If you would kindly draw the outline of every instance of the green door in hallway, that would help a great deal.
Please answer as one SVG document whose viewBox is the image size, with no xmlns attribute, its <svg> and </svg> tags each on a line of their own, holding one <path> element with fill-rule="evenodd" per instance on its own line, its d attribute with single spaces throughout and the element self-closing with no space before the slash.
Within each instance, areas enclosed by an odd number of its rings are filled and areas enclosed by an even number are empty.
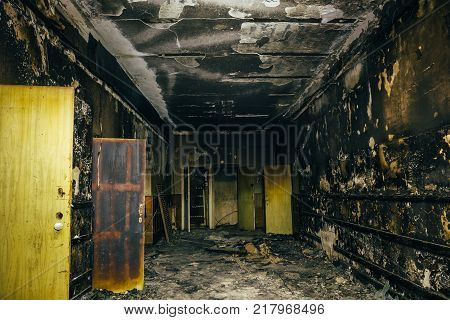
<svg viewBox="0 0 450 320">
<path fill-rule="evenodd" d="M 240 168 L 238 176 L 238 218 L 239 228 L 246 230 L 251 231 L 255 230 L 255 212 L 254 189 L 255 181 L 256 177 L 256 173 L 243 169 L 242 171 Z"/>
<path fill-rule="evenodd" d="M 74 88 L 50 87 L 14 86 L 0 85 L 0 267 L 0 299 L 69 299 L 70 249 L 70 229 L 74 104 Z"/>
</svg>

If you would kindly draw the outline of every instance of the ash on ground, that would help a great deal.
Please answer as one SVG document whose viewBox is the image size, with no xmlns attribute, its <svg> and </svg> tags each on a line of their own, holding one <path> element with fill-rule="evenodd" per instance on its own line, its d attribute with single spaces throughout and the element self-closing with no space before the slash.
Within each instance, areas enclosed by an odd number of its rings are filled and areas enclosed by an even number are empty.
<svg viewBox="0 0 450 320">
<path fill-rule="evenodd" d="M 328 259 L 323 251 L 291 236 L 268 235 L 257 231 L 253 232 L 241 231 L 232 227 L 222 227 L 216 230 L 200 229 L 175 234 L 175 238 L 169 244 L 162 240 L 158 244 L 146 247 L 145 264 L 145 285 L 142 291 L 135 290 L 122 294 L 117 294 L 101 290 L 94 290 L 84 295 L 81 299 L 129 299 L 136 300 L 145 299 L 160 300 L 183 299 L 188 300 L 211 299 L 275 299 L 279 300 L 342 299 L 378 299 L 386 297 L 369 284 L 365 284 L 354 278 L 350 270 L 342 265 L 335 265 Z"/>
</svg>

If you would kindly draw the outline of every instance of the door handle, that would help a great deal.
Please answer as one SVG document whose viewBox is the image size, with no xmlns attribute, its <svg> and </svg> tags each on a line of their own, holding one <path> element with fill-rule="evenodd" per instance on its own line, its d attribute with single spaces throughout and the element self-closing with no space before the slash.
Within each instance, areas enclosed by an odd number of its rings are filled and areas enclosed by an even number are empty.
<svg viewBox="0 0 450 320">
<path fill-rule="evenodd" d="M 57 231 L 61 231 L 63 229 L 64 225 L 64 223 L 62 222 L 58 222 L 54 224 L 54 229 Z"/>
</svg>

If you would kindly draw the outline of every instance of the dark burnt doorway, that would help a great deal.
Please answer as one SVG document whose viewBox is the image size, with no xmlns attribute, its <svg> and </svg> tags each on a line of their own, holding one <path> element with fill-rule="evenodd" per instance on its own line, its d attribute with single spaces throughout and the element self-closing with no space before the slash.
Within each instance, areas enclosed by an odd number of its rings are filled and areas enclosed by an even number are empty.
<svg viewBox="0 0 450 320">
<path fill-rule="evenodd" d="M 191 168 L 190 183 L 190 226 L 195 228 L 196 227 L 203 227 L 207 225 L 208 209 L 209 198 L 208 177 L 208 169 L 201 167 Z"/>
</svg>

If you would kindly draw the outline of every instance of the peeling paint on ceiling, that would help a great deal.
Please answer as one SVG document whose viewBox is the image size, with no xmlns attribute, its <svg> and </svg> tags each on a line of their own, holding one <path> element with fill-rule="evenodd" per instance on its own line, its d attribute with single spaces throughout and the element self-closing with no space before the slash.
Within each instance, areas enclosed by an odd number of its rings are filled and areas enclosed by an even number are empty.
<svg viewBox="0 0 450 320">
<path fill-rule="evenodd" d="M 272 8 L 276 7 L 280 5 L 280 0 L 263 0 L 264 5 L 267 7 Z"/>
<path fill-rule="evenodd" d="M 185 7 L 188 6 L 194 7 L 198 5 L 198 4 L 196 0 L 167 0 L 161 5 L 159 13 L 159 18 L 164 19 L 176 19 L 180 18 L 181 14 L 182 14 Z"/>
<path fill-rule="evenodd" d="M 118 61 L 135 82 L 137 86 L 141 91 L 149 100 L 156 109 L 162 118 L 172 122 L 169 115 L 165 101 L 161 93 L 161 90 L 157 82 L 155 72 L 149 68 L 147 64 L 143 58 L 143 54 L 135 49 L 133 45 L 120 31 L 112 21 L 104 19 L 92 19 L 91 22 L 95 29 L 95 33 L 104 46 L 109 49 L 112 54 L 116 56 Z"/>
<path fill-rule="evenodd" d="M 89 32 L 114 55 L 140 90 L 163 118 L 176 123 L 188 122 L 194 124 L 250 121 L 263 123 L 280 113 L 287 113 L 298 98 L 311 85 L 311 81 L 325 72 L 324 64 L 336 58 L 334 54 L 352 42 L 351 38 L 364 29 L 364 18 L 384 0 L 335 0 L 331 2 L 327 0 L 162 0 L 60 0 L 60 9 L 87 40 Z M 226 117 L 222 114 L 224 109 L 223 101 L 229 101 L 226 105 Z"/>
<path fill-rule="evenodd" d="M 342 10 L 334 8 L 332 5 L 321 6 L 313 5 L 298 4 L 297 6 L 293 7 L 287 7 L 285 10 L 288 17 L 292 18 L 315 19 L 320 19 L 322 23 L 326 23 L 336 19 L 340 19 L 344 17 L 344 13 Z"/>
<path fill-rule="evenodd" d="M 244 19 L 251 16 L 251 14 L 249 13 L 243 12 L 245 11 L 240 11 L 239 9 L 231 8 L 230 9 L 228 12 L 230 16 L 236 18 L 240 19 Z"/>
</svg>

